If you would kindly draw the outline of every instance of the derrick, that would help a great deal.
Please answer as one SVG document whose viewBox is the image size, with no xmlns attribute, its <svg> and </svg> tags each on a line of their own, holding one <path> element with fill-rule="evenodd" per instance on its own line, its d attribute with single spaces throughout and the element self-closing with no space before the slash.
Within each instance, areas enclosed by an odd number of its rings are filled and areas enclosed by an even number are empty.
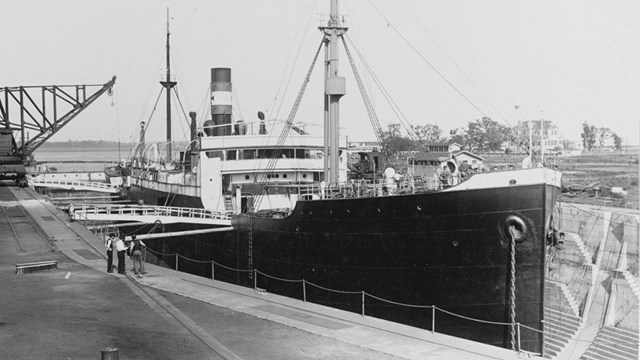
<svg viewBox="0 0 640 360">
<path fill-rule="evenodd" d="M 19 158 L 25 166 L 30 162 L 32 153 L 41 145 L 78 115 L 105 92 L 111 92 L 117 76 L 113 76 L 111 80 L 104 84 L 78 85 L 21 86 L 0 88 L 0 127 L 4 134 L 12 133 L 11 149 L 10 154 L 14 160 Z M 28 131 L 36 131 L 36 136 L 29 136 Z"/>
</svg>

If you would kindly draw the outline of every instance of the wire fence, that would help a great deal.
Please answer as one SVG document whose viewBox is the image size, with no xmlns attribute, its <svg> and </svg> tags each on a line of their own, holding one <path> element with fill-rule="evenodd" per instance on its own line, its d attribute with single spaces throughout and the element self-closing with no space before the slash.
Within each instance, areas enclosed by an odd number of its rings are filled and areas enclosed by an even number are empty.
<svg viewBox="0 0 640 360">
<path fill-rule="evenodd" d="M 294 298 L 299 298 L 305 303 L 312 299 L 318 298 L 317 292 L 321 291 L 337 295 L 340 300 L 326 301 L 327 296 L 321 301 L 312 302 L 335 307 L 346 308 L 363 316 L 380 317 L 371 314 L 376 313 L 375 309 L 395 307 L 427 311 L 432 326 L 426 329 L 436 334 L 436 317 L 449 316 L 464 322 L 473 322 L 481 324 L 505 327 L 509 330 L 515 326 L 517 337 L 517 346 L 515 351 L 521 352 L 521 336 L 525 330 L 542 336 L 544 331 L 516 322 L 512 323 L 500 322 L 477 319 L 455 313 L 438 307 L 434 305 L 421 305 L 404 303 L 382 298 L 364 291 L 348 291 L 332 289 L 303 279 L 286 279 L 275 276 L 256 269 L 240 269 L 227 266 L 211 260 L 206 261 L 191 259 L 177 253 L 163 253 L 146 248 L 146 252 L 151 252 L 151 259 L 170 259 L 174 262 L 173 270 L 180 271 L 188 266 L 185 262 L 198 265 L 211 264 L 211 279 L 216 280 L 222 278 L 226 280 L 230 277 L 218 275 L 222 271 L 229 271 L 237 273 L 252 273 L 253 289 L 258 292 L 268 292 L 267 286 L 272 280 L 282 283 L 285 295 Z M 316 293 L 315 297 L 310 295 Z M 528 334 L 531 338 L 532 333 Z"/>
</svg>

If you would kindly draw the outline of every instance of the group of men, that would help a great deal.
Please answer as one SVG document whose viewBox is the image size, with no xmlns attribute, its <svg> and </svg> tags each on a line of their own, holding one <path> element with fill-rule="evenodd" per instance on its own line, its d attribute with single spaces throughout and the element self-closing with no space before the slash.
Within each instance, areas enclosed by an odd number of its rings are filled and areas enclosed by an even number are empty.
<svg viewBox="0 0 640 360">
<path fill-rule="evenodd" d="M 135 274 L 139 276 L 146 273 L 144 269 L 144 263 L 142 260 L 142 249 L 146 246 L 142 241 L 137 239 L 133 234 L 131 240 L 127 245 L 121 237 L 116 237 L 114 233 L 110 233 L 105 245 L 107 250 L 107 272 L 112 273 L 114 268 L 113 263 L 113 252 L 114 248 L 117 253 L 118 261 L 118 265 L 117 269 L 119 274 L 125 274 L 125 252 L 132 258 L 134 275 Z"/>
</svg>

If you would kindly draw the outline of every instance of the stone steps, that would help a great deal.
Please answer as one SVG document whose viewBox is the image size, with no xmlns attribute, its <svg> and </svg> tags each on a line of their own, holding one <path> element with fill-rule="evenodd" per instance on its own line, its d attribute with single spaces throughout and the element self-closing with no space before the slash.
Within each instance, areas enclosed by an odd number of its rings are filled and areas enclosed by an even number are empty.
<svg viewBox="0 0 640 360">
<path fill-rule="evenodd" d="M 608 326 L 604 326 L 599 331 L 596 337 L 589 347 L 580 359 L 585 360 L 638 360 L 638 332 Z"/>
<path fill-rule="evenodd" d="M 544 353 L 544 358 L 553 359 L 557 357 L 564 349 L 571 339 L 573 339 L 580 328 L 581 324 L 581 319 L 570 311 L 566 311 L 569 302 L 564 295 L 566 294 L 560 288 L 559 284 L 548 283 L 547 287 L 549 291 L 558 291 L 563 295 L 561 303 L 557 304 L 549 304 L 550 306 L 545 307 L 545 317 L 544 330 L 545 334 Z"/>
</svg>

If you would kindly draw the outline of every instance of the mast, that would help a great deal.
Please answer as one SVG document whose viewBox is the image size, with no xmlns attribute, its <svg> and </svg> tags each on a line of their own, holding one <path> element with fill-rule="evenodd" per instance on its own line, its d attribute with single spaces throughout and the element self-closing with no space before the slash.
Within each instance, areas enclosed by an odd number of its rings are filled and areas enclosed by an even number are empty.
<svg viewBox="0 0 640 360">
<path fill-rule="evenodd" d="M 325 149 L 328 149 L 328 155 L 325 151 L 325 158 L 329 158 L 328 165 L 325 160 L 325 181 L 332 183 L 339 183 L 339 102 L 341 97 L 346 94 L 345 87 L 345 78 L 338 76 L 339 63 L 338 58 L 338 44 L 339 38 L 346 32 L 347 28 L 343 27 L 339 19 L 338 0 L 331 0 L 330 13 L 330 18 L 326 27 L 321 27 L 318 29 L 324 33 L 325 51 L 325 103 L 324 107 L 325 117 Z"/>
<path fill-rule="evenodd" d="M 172 156 L 171 143 L 172 136 L 171 135 L 171 89 L 178 83 L 174 81 L 171 81 L 170 68 L 170 38 L 169 15 L 169 8 L 167 8 L 167 20 L 166 43 L 166 80 L 159 83 L 166 89 L 166 126 L 167 156 L 167 160 L 170 161 Z"/>
</svg>

